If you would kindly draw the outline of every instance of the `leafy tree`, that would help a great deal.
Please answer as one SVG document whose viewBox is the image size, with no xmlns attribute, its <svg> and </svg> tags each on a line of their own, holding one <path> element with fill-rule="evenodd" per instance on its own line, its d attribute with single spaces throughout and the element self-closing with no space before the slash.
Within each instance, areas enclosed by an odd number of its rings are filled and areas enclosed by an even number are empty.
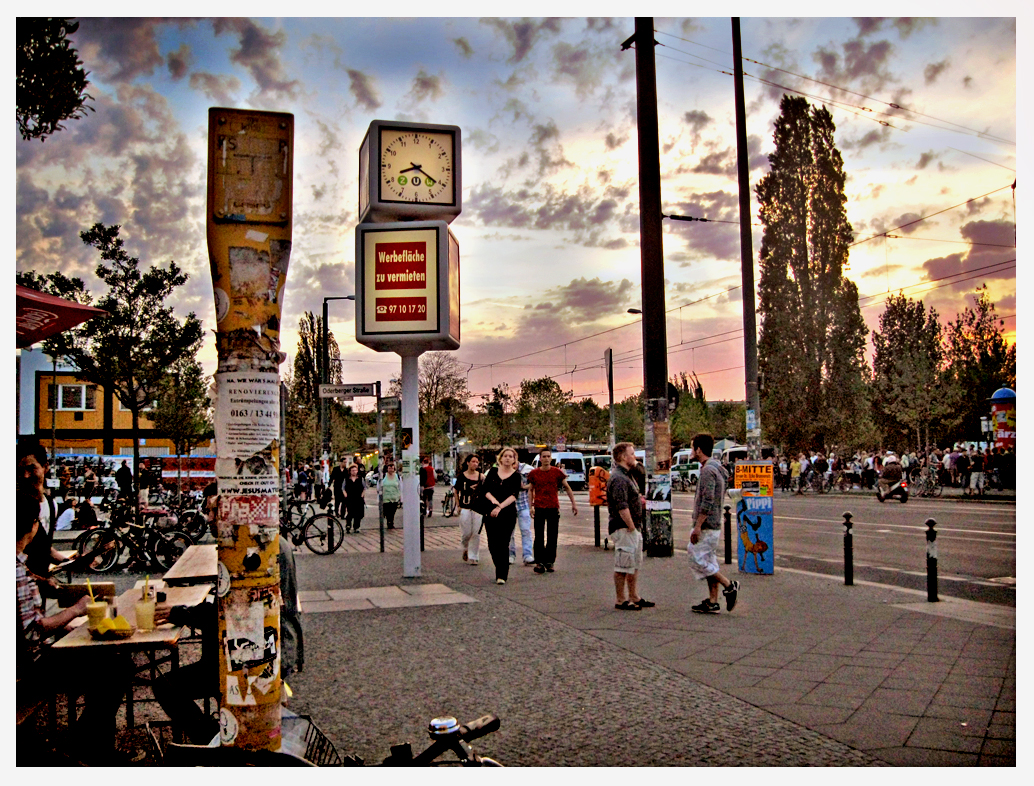
<svg viewBox="0 0 1034 786">
<path fill-rule="evenodd" d="M 543 377 L 538 379 L 522 381 L 516 402 L 516 418 L 518 433 L 536 443 L 554 444 L 560 437 L 566 438 L 569 431 L 569 421 L 568 408 L 572 394 L 563 390 L 555 380 L 549 377 Z"/>
<path fill-rule="evenodd" d="M 637 449 L 642 449 L 645 432 L 645 398 L 642 392 L 628 397 L 615 405 L 615 429 L 617 442 L 627 441 L 635 444 Z"/>
<path fill-rule="evenodd" d="M 767 384 L 763 404 L 763 424 L 769 440 L 795 446 L 820 448 L 833 441 L 847 441 L 865 411 L 865 366 L 864 353 L 867 331 L 858 307 L 856 286 L 842 275 L 853 231 L 846 215 L 845 176 L 841 156 L 834 143 L 835 124 L 826 108 L 812 109 L 804 98 L 784 95 L 775 129 L 775 150 L 769 157 L 771 170 L 758 184 L 759 215 L 764 226 L 760 252 L 759 311 L 760 316 L 759 365 Z"/>
<path fill-rule="evenodd" d="M 156 400 L 160 385 L 168 371 L 185 358 L 193 357 L 202 342 L 201 323 L 192 312 L 181 321 L 166 304 L 175 289 L 187 281 L 188 276 L 171 260 L 166 268 L 154 265 L 141 273 L 139 260 L 126 253 L 118 225 L 107 226 L 97 223 L 79 234 L 83 242 L 99 250 L 102 261 L 96 269 L 96 275 L 109 288 L 96 304 L 109 313 L 90 320 L 71 331 L 73 343 L 66 355 L 80 370 L 80 377 L 104 388 L 107 394 L 116 396 L 132 416 L 134 467 L 140 467 L 139 444 L 139 421 L 141 412 Z"/>
<path fill-rule="evenodd" d="M 79 23 L 60 18 L 18 17 L 16 23 L 17 44 L 16 53 L 16 117 L 20 135 L 25 140 L 37 138 L 42 142 L 50 135 L 63 128 L 61 121 L 84 117 L 87 110 L 94 111 L 85 102 L 93 98 L 85 91 L 89 81 L 76 52 L 67 38 L 78 30 Z"/>
<path fill-rule="evenodd" d="M 420 422 L 420 450 L 422 454 L 444 454 L 448 453 L 450 446 L 447 429 L 448 414 L 440 407 L 421 413 Z"/>
<path fill-rule="evenodd" d="M 935 436 L 944 419 L 954 412 L 959 402 L 955 386 L 944 375 L 944 350 L 940 320 L 935 309 L 924 310 L 924 303 L 899 295 L 889 297 L 880 321 L 880 329 L 873 332 L 873 417 L 885 436 L 885 447 L 908 448 L 908 434 L 914 434 L 916 450 L 922 454 L 925 445 L 931 444 L 931 425 L 935 430 Z"/>
<path fill-rule="evenodd" d="M 182 455 L 188 455 L 192 449 L 208 441 L 212 437 L 213 427 L 210 406 L 211 402 L 207 392 L 207 380 L 200 365 L 193 355 L 182 357 L 158 383 L 156 405 L 150 417 L 155 429 L 172 441 L 178 458 L 177 467 L 177 487 L 182 493 Z"/>
<path fill-rule="evenodd" d="M 318 409 L 298 394 L 298 386 L 292 372 L 288 371 L 282 380 L 287 390 L 287 401 L 284 427 L 285 437 L 285 460 L 293 463 L 300 461 L 307 462 L 320 453 L 321 447 L 319 429 Z"/>
<path fill-rule="evenodd" d="M 990 413 L 989 398 L 1000 387 L 1016 388 L 1016 347 L 1008 345 L 1004 337 L 1004 322 L 997 317 L 996 310 L 985 285 L 978 288 L 975 308 L 965 308 L 946 328 L 946 354 L 948 366 L 948 378 L 964 392 L 958 407 L 959 424 L 948 436 L 953 440 L 973 440 L 980 432 L 980 417 Z"/>
<path fill-rule="evenodd" d="M 503 444 L 500 438 L 500 431 L 495 420 L 489 412 L 478 412 L 471 415 L 467 420 L 464 427 L 464 433 L 468 440 L 472 449 L 475 450 Z"/>
<path fill-rule="evenodd" d="M 299 339 L 293 365 L 293 390 L 300 402 L 318 408 L 320 405 L 319 387 L 323 378 L 323 363 L 322 340 L 323 322 L 322 317 L 316 316 L 310 311 L 306 311 L 299 321 Z M 328 331 L 329 380 L 331 384 L 341 384 L 340 357 L 340 350 L 332 331 Z"/>
<path fill-rule="evenodd" d="M 701 432 L 715 433 L 711 410 L 706 400 L 703 387 L 695 375 L 690 376 L 682 372 L 671 379 L 679 392 L 679 406 L 671 413 L 669 422 L 671 434 L 673 452 L 680 447 L 688 447 L 691 443 L 692 437 Z"/>
<path fill-rule="evenodd" d="M 506 382 L 492 388 L 492 399 L 484 403 L 484 410 L 494 425 L 496 433 L 496 439 L 490 444 L 512 444 L 515 439 L 515 413 L 516 407 L 514 397 Z"/>
<path fill-rule="evenodd" d="M 599 406 L 590 397 L 568 405 L 569 425 L 568 437 L 569 441 L 600 442 L 606 442 L 609 435 L 609 414 L 608 410 Z"/>
<path fill-rule="evenodd" d="M 465 367 L 448 351 L 435 351 L 422 354 L 419 363 L 418 393 L 419 409 L 422 414 L 446 404 L 446 410 L 450 412 L 459 405 L 461 409 L 470 396 L 467 386 Z M 389 395 L 401 396 L 401 378 L 393 377 L 389 384 Z"/>
</svg>

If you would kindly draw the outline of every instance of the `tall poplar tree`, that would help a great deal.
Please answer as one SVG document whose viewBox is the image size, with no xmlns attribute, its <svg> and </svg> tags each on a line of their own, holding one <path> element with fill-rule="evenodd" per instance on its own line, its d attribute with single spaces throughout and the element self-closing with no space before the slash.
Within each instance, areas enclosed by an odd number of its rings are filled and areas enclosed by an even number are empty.
<svg viewBox="0 0 1034 786">
<path fill-rule="evenodd" d="M 766 382 L 762 407 L 766 438 L 789 448 L 822 448 L 832 444 L 851 444 L 867 425 L 866 386 L 868 374 L 864 358 L 867 330 L 860 313 L 856 285 L 842 276 L 853 231 L 846 214 L 845 177 L 842 158 L 834 142 L 835 123 L 826 108 L 812 108 L 804 98 L 784 95 L 774 134 L 775 150 L 769 157 L 771 170 L 757 185 L 760 218 L 764 226 L 761 247 L 758 310 L 760 316 L 759 367 Z"/>
</svg>

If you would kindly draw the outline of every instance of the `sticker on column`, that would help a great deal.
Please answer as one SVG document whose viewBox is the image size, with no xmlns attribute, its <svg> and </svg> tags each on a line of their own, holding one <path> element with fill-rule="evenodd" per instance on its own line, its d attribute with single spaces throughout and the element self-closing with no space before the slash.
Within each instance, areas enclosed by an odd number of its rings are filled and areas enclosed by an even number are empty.
<svg viewBox="0 0 1034 786">
<path fill-rule="evenodd" d="M 231 586 L 230 577 L 228 570 L 222 562 L 219 561 L 217 571 L 217 595 L 220 597 L 225 597 L 229 591 Z"/>
<path fill-rule="evenodd" d="M 233 706 L 245 706 L 249 705 L 254 706 L 257 702 L 252 687 L 257 677 L 242 675 L 227 675 L 226 682 L 226 704 Z"/>
<path fill-rule="evenodd" d="M 274 495 L 278 494 L 279 438 L 279 375 L 275 372 L 224 372 L 215 375 L 219 394 L 214 403 L 216 436 L 219 452 L 216 462 L 216 474 L 221 495 Z"/>
<path fill-rule="evenodd" d="M 220 741 L 222 745 L 231 745 L 236 740 L 238 733 L 238 723 L 233 713 L 224 707 L 221 707 L 219 716 L 220 734 Z"/>
</svg>

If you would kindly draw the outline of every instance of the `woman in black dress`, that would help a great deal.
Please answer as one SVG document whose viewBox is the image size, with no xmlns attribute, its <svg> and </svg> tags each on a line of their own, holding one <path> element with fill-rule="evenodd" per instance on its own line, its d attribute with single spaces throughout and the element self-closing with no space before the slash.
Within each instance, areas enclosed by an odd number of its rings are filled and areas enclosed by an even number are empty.
<svg viewBox="0 0 1034 786">
<path fill-rule="evenodd" d="M 484 495 L 495 506 L 484 519 L 489 548 L 496 570 L 496 584 L 505 584 L 508 575 L 509 563 L 509 543 L 517 518 L 516 501 L 521 489 L 521 476 L 517 469 L 518 459 L 516 451 L 511 447 L 504 447 L 497 457 L 497 465 L 488 472 L 483 485 Z"/>
<path fill-rule="evenodd" d="M 365 488 L 365 483 L 359 472 L 359 467 L 353 463 L 349 468 L 349 473 L 343 485 L 345 496 L 345 508 L 346 512 L 345 525 L 345 531 L 358 532 L 365 512 L 364 492 Z"/>
</svg>

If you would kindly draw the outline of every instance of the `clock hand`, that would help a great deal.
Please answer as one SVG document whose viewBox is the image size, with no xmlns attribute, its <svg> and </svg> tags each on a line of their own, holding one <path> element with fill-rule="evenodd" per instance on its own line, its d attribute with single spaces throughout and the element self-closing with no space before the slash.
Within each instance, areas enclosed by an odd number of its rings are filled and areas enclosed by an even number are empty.
<svg viewBox="0 0 1034 786">
<path fill-rule="evenodd" d="M 411 161 L 411 165 L 408 169 L 401 170 L 399 174 L 403 174 L 410 171 L 417 171 L 424 175 L 427 186 L 432 186 L 436 184 L 436 181 L 423 170 L 421 166 Z"/>
</svg>

